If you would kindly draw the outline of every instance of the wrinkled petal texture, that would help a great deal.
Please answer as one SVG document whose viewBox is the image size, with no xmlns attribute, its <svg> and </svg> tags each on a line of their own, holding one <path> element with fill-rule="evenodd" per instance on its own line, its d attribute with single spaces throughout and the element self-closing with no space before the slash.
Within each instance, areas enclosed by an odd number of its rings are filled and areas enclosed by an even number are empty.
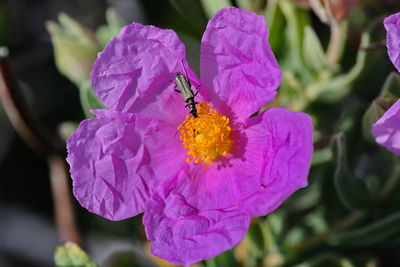
<svg viewBox="0 0 400 267">
<path fill-rule="evenodd" d="M 299 188 L 307 185 L 307 178 L 310 165 L 312 150 L 312 123 L 308 115 L 279 108 L 272 108 L 258 116 L 248 120 L 248 126 L 240 132 L 234 133 L 234 139 L 235 149 L 229 157 L 206 167 L 200 164 L 192 164 L 182 170 L 180 183 L 175 183 L 170 193 L 182 196 L 188 204 L 199 210 L 222 209 L 240 205 L 247 212 L 254 216 L 264 215 L 273 210 L 292 193 Z M 164 184 L 163 187 L 170 188 L 169 184 Z M 254 203 L 253 199 L 258 199 L 259 203 Z"/>
<path fill-rule="evenodd" d="M 388 17 L 384 20 L 384 25 L 387 32 L 387 44 L 388 54 L 390 59 L 399 72 L 400 72 L 400 13 L 396 13 Z"/>
<path fill-rule="evenodd" d="M 98 57 L 94 64 L 91 75 L 93 88 L 103 104 L 111 109 L 119 111 L 139 113 L 156 118 L 178 126 L 188 112 L 180 94 L 174 91 L 176 72 L 181 72 L 189 76 L 194 83 L 198 84 L 198 79 L 189 67 L 185 57 L 185 48 L 183 44 L 172 30 L 164 30 L 154 27 L 134 23 L 121 29 L 120 34 L 112 39 L 106 47 L 103 52 L 99 53 Z"/>
<path fill-rule="evenodd" d="M 251 12 L 235 8 L 223 8 L 211 19 L 202 39 L 201 56 L 201 83 L 189 67 L 185 57 L 185 48 L 174 32 L 134 23 L 123 28 L 118 36 L 113 38 L 95 62 L 91 76 L 94 90 L 108 110 L 94 110 L 95 118 L 84 120 L 67 142 L 68 154 L 74 194 L 80 203 L 90 211 L 112 220 L 119 220 L 131 217 L 145 211 L 143 221 L 153 254 L 176 264 L 186 265 L 215 256 L 237 244 L 247 232 L 251 216 L 264 215 L 272 211 L 293 192 L 306 185 L 312 150 L 312 120 L 305 114 L 272 107 L 255 117 L 248 117 L 274 98 L 281 79 L 281 71 L 268 43 L 268 32 L 264 17 Z M 227 155 L 211 165 L 186 163 L 187 152 L 176 134 L 178 125 L 182 123 L 188 111 L 180 94 L 174 91 L 175 77 L 178 71 L 188 76 L 194 87 L 202 85 L 196 101 L 207 101 L 220 112 L 231 118 L 234 149 Z"/>
<path fill-rule="evenodd" d="M 260 171 L 261 187 L 257 193 L 242 201 L 241 205 L 241 209 L 248 212 L 251 216 L 261 216 L 270 213 L 275 209 L 288 197 L 298 189 L 307 185 L 308 172 L 310 167 L 313 149 L 312 132 L 312 123 L 311 119 L 307 114 L 299 112 L 294 112 L 279 108 L 271 108 L 263 113 L 261 121 L 248 128 L 247 133 L 249 140 L 259 145 L 259 149 L 262 149 L 262 156 L 263 160 Z M 258 120 L 258 117 L 249 119 L 250 126 L 253 120 Z M 256 144 L 254 151 L 256 154 Z"/>
<path fill-rule="evenodd" d="M 201 50 L 201 79 L 206 90 L 203 94 L 207 101 L 211 102 L 220 111 L 231 117 L 236 117 L 239 121 L 243 121 L 274 98 L 281 79 L 281 71 L 268 42 L 268 32 L 264 17 L 251 12 L 235 8 L 223 8 L 209 22 L 202 39 Z"/>
<path fill-rule="evenodd" d="M 67 160 L 70 166 L 70 170 L 73 181 L 73 191 L 80 204 L 92 212 L 112 220 L 120 220 L 134 216 L 144 211 L 152 188 L 161 180 L 176 172 L 176 164 L 184 164 L 186 155 L 180 148 L 179 141 L 173 139 L 173 135 L 176 129 L 155 119 L 146 118 L 135 114 L 104 110 L 97 110 L 93 112 L 97 117 L 83 121 L 67 142 L 68 156 Z"/>
<path fill-rule="evenodd" d="M 372 132 L 375 138 L 376 142 L 390 151 L 395 154 L 400 156 L 400 98 L 389 110 L 385 112 L 385 113 L 372 127 Z"/>
<path fill-rule="evenodd" d="M 201 211 L 191 206 L 186 201 L 183 197 L 175 194 L 169 194 L 168 189 L 155 193 L 149 202 L 148 207 L 144 216 L 143 220 L 146 227 L 146 233 L 149 240 L 151 240 L 151 253 L 159 257 L 165 259 L 174 264 L 186 265 L 193 263 L 209 258 L 213 257 L 234 246 L 241 240 L 249 227 L 250 217 L 244 213 L 240 213 L 236 206 L 230 209 L 212 210 L 207 210 Z"/>
</svg>

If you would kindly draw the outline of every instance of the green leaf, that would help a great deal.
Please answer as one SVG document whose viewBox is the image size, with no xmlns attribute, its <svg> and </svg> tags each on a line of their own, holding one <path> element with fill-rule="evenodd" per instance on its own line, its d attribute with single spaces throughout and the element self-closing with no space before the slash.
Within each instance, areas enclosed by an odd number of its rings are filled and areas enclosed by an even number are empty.
<svg viewBox="0 0 400 267">
<path fill-rule="evenodd" d="M 78 123 L 73 121 L 67 121 L 63 122 L 59 125 L 57 130 L 59 135 L 63 140 L 67 140 L 71 135 L 77 128 L 78 127 Z"/>
<path fill-rule="evenodd" d="M 396 98 L 400 98 L 400 76 L 398 73 L 392 72 L 391 72 L 386 79 L 381 91 L 380 96 L 382 97 L 386 97 L 386 96 Z"/>
<path fill-rule="evenodd" d="M 394 235 L 400 232 L 400 211 L 384 218 L 380 220 L 375 221 L 369 224 L 362 227 L 358 227 L 357 229 L 343 232 L 334 236 L 333 235 L 329 242 L 340 244 L 344 246 L 368 246 L 381 243 L 386 240 L 390 238 Z"/>
<path fill-rule="evenodd" d="M 72 38 L 81 43 L 92 44 L 93 40 L 94 42 L 94 37 L 90 30 L 83 26 L 78 22 L 71 17 L 64 13 L 61 13 L 58 15 L 58 19 L 62 28 L 64 34 L 68 37 Z"/>
<path fill-rule="evenodd" d="M 314 151 L 311 165 L 313 166 L 325 163 L 331 161 L 332 157 L 333 157 L 332 150 L 329 146 L 325 148 Z"/>
<path fill-rule="evenodd" d="M 292 197 L 285 201 L 283 205 L 286 212 L 298 212 L 310 209 L 313 207 L 317 206 L 320 199 L 320 192 L 317 183 L 312 183 L 307 187 L 294 193 L 293 197 Z"/>
<path fill-rule="evenodd" d="M 310 25 L 310 20 L 309 13 L 295 6 L 294 1 L 284 0 L 279 0 L 278 3 L 280 9 L 286 21 L 286 25 L 283 32 L 285 40 L 279 44 L 286 46 L 281 57 L 280 64 L 284 72 L 283 78 L 287 77 L 285 73 L 292 72 L 295 78 L 300 81 L 302 88 L 304 84 L 308 84 L 314 80 L 313 74 L 304 62 L 303 53 L 303 48 L 304 28 L 308 25 Z M 301 91 L 304 91 L 303 87 Z"/>
<path fill-rule="evenodd" d="M 332 102 L 336 101 L 346 95 L 350 92 L 352 83 L 358 78 L 364 69 L 367 58 L 367 51 L 360 49 L 358 52 L 355 64 L 350 71 L 345 74 L 339 75 L 331 79 L 326 79 L 322 81 L 316 86 L 318 91 L 318 99 L 327 102 Z M 365 47 L 369 45 L 370 41 L 370 36 L 367 32 L 362 35 L 360 47 Z"/>
<path fill-rule="evenodd" d="M 55 261 L 55 266 L 58 267 L 99 267 L 99 265 L 92 260 L 79 246 L 72 242 L 68 242 L 64 244 L 57 247 L 54 257 Z"/>
<path fill-rule="evenodd" d="M 368 142 L 373 143 L 375 142 L 371 132 L 372 125 L 381 117 L 382 117 L 385 112 L 388 108 L 385 108 L 388 104 L 387 100 L 380 98 L 378 98 L 374 100 L 365 113 L 362 119 L 362 132 L 364 137 Z"/>
<path fill-rule="evenodd" d="M 366 185 L 359 179 L 352 174 L 350 170 L 348 165 L 346 143 L 345 137 L 343 133 L 339 133 L 333 137 L 334 145 L 334 149 L 336 161 L 336 168 L 334 178 L 334 184 L 339 198 L 346 207 L 351 210 L 362 209 L 368 206 L 368 191 Z"/>
<path fill-rule="evenodd" d="M 400 75 L 394 72 L 393 72 L 388 75 L 382 88 L 380 94 L 371 104 L 368 108 L 363 117 L 362 122 L 362 130 L 364 138 L 371 143 L 375 142 L 373 137 L 371 133 L 371 128 L 374 123 L 393 105 L 400 96 Z"/>
<path fill-rule="evenodd" d="M 287 231 L 286 236 L 285 234 L 284 246 L 289 247 L 296 245 L 304 239 L 306 235 L 305 230 L 303 227 L 299 226 L 294 226 Z"/>
<path fill-rule="evenodd" d="M 180 16 L 179 18 L 175 18 L 177 23 L 175 31 L 179 32 L 179 36 L 189 51 L 188 51 L 187 55 L 190 60 L 191 57 L 190 50 L 194 49 L 182 39 L 183 34 L 188 35 L 193 39 L 194 38 L 199 47 L 199 39 L 203 33 L 208 21 L 207 15 L 204 10 L 201 1 L 197 0 L 168 0 Z M 175 11 L 172 16 L 176 16 Z M 198 53 L 199 49 L 195 51 Z"/>
<path fill-rule="evenodd" d="M 261 221 L 256 220 L 256 222 L 252 223 L 246 236 L 250 242 L 250 243 L 255 250 L 261 255 L 269 252 L 274 242 L 274 238 L 271 230 L 269 224 L 265 221 Z"/>
<path fill-rule="evenodd" d="M 324 211 L 323 213 L 321 209 L 319 210 L 317 210 L 307 215 L 304 219 L 304 224 L 310 228 L 315 233 L 322 233 L 328 230 L 328 226 L 326 221 L 324 217 Z"/>
<path fill-rule="evenodd" d="M 139 264 L 139 260 L 135 257 L 135 254 L 131 251 L 121 251 L 123 252 L 118 252 L 113 254 L 110 259 L 107 260 L 107 263 L 106 267 L 139 267 L 143 265 Z"/>
<path fill-rule="evenodd" d="M 106 20 L 111 32 L 114 36 L 119 34 L 120 29 L 126 24 L 120 17 L 118 14 L 118 12 L 113 8 L 108 8 L 106 11 Z"/>
<path fill-rule="evenodd" d="M 267 23 L 267 24 L 269 31 L 269 39 L 268 41 L 271 46 L 271 47 L 275 54 L 279 53 L 282 48 L 283 38 L 282 32 L 284 31 L 285 22 L 284 17 L 277 2 L 273 1 L 268 1 L 268 5 L 266 9 L 265 10 L 265 16 Z"/>
<path fill-rule="evenodd" d="M 77 85 L 79 85 L 83 81 L 89 78 L 90 72 L 94 61 L 100 48 L 93 33 L 88 29 L 81 25 L 76 21 L 64 13 L 60 13 L 59 18 L 59 24 L 51 21 L 47 22 L 46 25 L 47 29 L 51 36 L 52 43 L 54 50 L 56 66 L 61 73 Z"/>
<path fill-rule="evenodd" d="M 264 12 L 266 3 L 265 3 L 266 1 L 260 0 L 236 0 L 235 2 L 238 7 L 244 9 L 252 11 L 252 12 L 260 14 L 260 13 Z M 267 1 L 269 3 L 270 2 L 274 2 L 272 1 Z"/>
<path fill-rule="evenodd" d="M 276 211 L 272 213 L 271 213 L 267 216 L 266 220 L 268 223 L 272 233 L 273 233 L 274 236 L 277 236 L 281 234 L 283 230 L 283 227 L 284 215 L 279 212 L 280 211 Z"/>
<path fill-rule="evenodd" d="M 225 7 L 227 7 L 232 6 L 229 0 L 201 0 L 204 10 L 209 18 L 213 17 L 214 16 L 216 12 Z"/>
<path fill-rule="evenodd" d="M 333 254 L 324 254 L 322 255 L 316 257 L 316 258 L 298 265 L 295 266 L 300 267 L 323 267 L 327 266 L 332 267 L 352 267 L 354 266 L 349 259 L 344 258 L 337 256 Z"/>
<path fill-rule="evenodd" d="M 229 250 L 213 258 L 206 260 L 206 266 L 209 267 L 218 267 L 222 266 L 239 267 L 239 263 L 235 260 L 233 252 L 233 250 Z"/>
<path fill-rule="evenodd" d="M 327 67 L 328 65 L 326 61 L 325 53 L 322 47 L 319 39 L 314 31 L 311 26 L 307 25 L 306 25 L 304 29 L 303 50 L 303 54 L 306 65 L 307 63 L 313 70 L 318 71 L 322 69 Z"/>
<path fill-rule="evenodd" d="M 252 0 L 236 0 L 236 2 L 239 8 L 240 8 L 252 11 L 256 11 L 258 10 L 253 10 L 254 4 Z"/>
<path fill-rule="evenodd" d="M 96 31 L 96 37 L 101 47 L 104 48 L 106 45 L 110 40 L 113 36 L 108 25 L 102 25 L 98 27 Z"/>
<path fill-rule="evenodd" d="M 106 12 L 106 20 L 107 24 L 99 27 L 96 32 L 96 36 L 101 46 L 104 47 L 109 42 L 111 38 L 119 34 L 120 29 L 126 24 L 119 16 L 115 9 L 113 8 L 108 8 Z"/>
<path fill-rule="evenodd" d="M 94 117 L 94 116 L 90 111 L 90 110 L 95 109 L 104 109 L 105 107 L 106 106 L 102 105 L 100 101 L 94 92 L 92 88 L 89 80 L 83 82 L 80 87 L 80 98 L 82 107 L 85 114 L 87 118 Z"/>
<path fill-rule="evenodd" d="M 308 13 L 296 8 L 295 4 L 291 1 L 285 0 L 278 1 L 280 9 L 285 17 L 287 24 L 287 34 L 289 45 L 293 51 L 297 59 L 300 59 L 300 62 L 302 62 L 302 49 L 304 32 L 304 28 L 310 24 Z"/>
</svg>

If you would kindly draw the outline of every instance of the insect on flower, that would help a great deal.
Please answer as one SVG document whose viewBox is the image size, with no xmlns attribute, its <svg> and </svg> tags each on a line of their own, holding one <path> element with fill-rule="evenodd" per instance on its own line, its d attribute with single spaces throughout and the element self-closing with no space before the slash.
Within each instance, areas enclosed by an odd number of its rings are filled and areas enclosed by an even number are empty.
<svg viewBox="0 0 400 267">
<path fill-rule="evenodd" d="M 264 17 L 239 8 L 223 8 L 210 20 L 202 39 L 200 55 L 200 79 L 196 76 L 186 60 L 184 45 L 173 31 L 134 23 L 123 28 L 118 36 L 114 37 L 98 56 L 91 74 L 93 88 L 107 109 L 92 110 L 96 117 L 84 120 L 67 141 L 68 154 L 74 194 L 82 206 L 92 212 L 112 220 L 122 220 L 144 212 L 143 221 L 152 254 L 174 264 L 187 265 L 215 256 L 235 246 L 246 234 L 252 216 L 263 216 L 273 211 L 296 190 L 307 185 L 307 179 L 312 153 L 312 122 L 308 115 L 279 108 L 271 108 L 251 117 L 250 116 L 275 97 L 281 78 L 281 71 L 268 42 L 268 32 Z M 197 93 L 193 90 L 197 84 L 202 84 L 198 93 L 201 104 L 195 101 Z M 178 128 L 180 138 L 171 138 Z M 182 96 L 172 91 L 175 86 Z M 182 97 L 189 109 L 184 108 Z M 174 83 L 168 80 L 175 77 Z"/>
<path fill-rule="evenodd" d="M 180 90 L 175 89 L 176 92 L 181 93 L 182 96 L 185 102 L 186 103 L 187 103 L 185 107 L 189 107 L 189 113 L 193 115 L 194 118 L 198 118 L 198 115 L 196 106 L 197 102 L 195 102 L 194 97 L 198 94 L 197 90 L 195 94 L 191 89 L 191 84 L 188 78 L 183 74 L 177 71 L 175 80 L 176 84 Z"/>
</svg>

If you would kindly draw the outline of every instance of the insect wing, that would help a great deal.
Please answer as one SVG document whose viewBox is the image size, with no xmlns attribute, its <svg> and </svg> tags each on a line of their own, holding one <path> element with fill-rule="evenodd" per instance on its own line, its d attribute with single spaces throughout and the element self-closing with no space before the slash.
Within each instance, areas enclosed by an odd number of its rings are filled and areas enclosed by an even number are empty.
<svg viewBox="0 0 400 267">
<path fill-rule="evenodd" d="M 176 76 L 176 83 L 179 88 L 181 93 L 183 97 L 185 102 L 188 102 L 189 99 L 194 98 L 194 94 L 192 90 L 191 89 L 191 84 L 189 80 L 182 74 L 181 73 L 177 73 Z"/>
</svg>

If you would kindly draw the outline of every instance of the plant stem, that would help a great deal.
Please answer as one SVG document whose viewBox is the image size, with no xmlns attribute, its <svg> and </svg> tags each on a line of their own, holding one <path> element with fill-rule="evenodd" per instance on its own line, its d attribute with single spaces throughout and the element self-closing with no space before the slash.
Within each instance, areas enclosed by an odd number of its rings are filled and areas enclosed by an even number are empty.
<svg viewBox="0 0 400 267">
<path fill-rule="evenodd" d="M 72 241 L 79 244 L 82 244 L 78 229 L 75 222 L 75 216 L 72 205 L 70 187 L 67 174 L 67 168 L 65 160 L 65 145 L 61 139 L 35 120 L 33 119 L 28 110 L 27 105 L 23 98 L 21 91 L 11 71 L 8 61 L 8 49 L 0 46 L 0 99 L 7 115 L 14 128 L 21 138 L 34 150 L 47 156 L 49 167 L 49 173 L 54 204 L 54 215 L 60 241 Z"/>
<path fill-rule="evenodd" d="M 332 66 L 336 66 L 338 64 L 343 52 L 345 37 L 347 25 L 343 23 L 340 24 L 336 22 L 333 22 L 330 24 L 331 32 L 329 44 L 327 50 L 326 58 L 328 63 Z"/>
<path fill-rule="evenodd" d="M 391 175 L 387 180 L 381 191 L 379 193 L 379 197 L 381 200 L 385 200 L 393 191 L 400 180 L 400 167 L 399 165 L 395 165 Z"/>
<path fill-rule="evenodd" d="M 353 213 L 337 222 L 328 230 L 322 233 L 317 234 L 310 237 L 302 241 L 298 244 L 292 247 L 292 249 L 297 252 L 295 253 L 300 253 L 305 250 L 309 249 L 327 240 L 331 235 L 350 227 L 357 223 L 364 218 L 366 214 L 365 213 L 364 211 L 358 210 L 359 211 L 354 211 Z"/>
</svg>

